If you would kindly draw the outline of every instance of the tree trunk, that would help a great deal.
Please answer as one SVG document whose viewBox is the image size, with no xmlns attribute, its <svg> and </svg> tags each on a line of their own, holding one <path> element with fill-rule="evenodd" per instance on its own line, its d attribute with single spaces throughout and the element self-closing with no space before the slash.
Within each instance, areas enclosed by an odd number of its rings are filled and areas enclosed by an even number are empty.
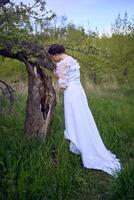
<svg viewBox="0 0 134 200">
<path fill-rule="evenodd" d="M 54 89 L 52 85 L 52 80 L 51 76 L 46 75 L 43 71 L 39 65 L 32 65 L 28 62 L 26 62 L 26 67 L 28 74 L 28 97 L 27 101 L 26 112 L 24 130 L 25 135 L 29 138 L 34 137 L 45 138 L 48 132 L 50 124 L 51 123 L 56 103 L 56 94 Z"/>
</svg>

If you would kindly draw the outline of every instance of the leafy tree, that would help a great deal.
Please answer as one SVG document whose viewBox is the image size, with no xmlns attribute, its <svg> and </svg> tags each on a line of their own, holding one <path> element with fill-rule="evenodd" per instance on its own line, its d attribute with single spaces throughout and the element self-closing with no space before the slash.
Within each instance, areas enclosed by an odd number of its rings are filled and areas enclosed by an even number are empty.
<svg viewBox="0 0 134 200">
<path fill-rule="evenodd" d="M 132 56 L 134 52 L 134 27 L 133 18 L 131 19 L 130 20 L 126 11 L 124 15 L 121 19 L 121 15 L 119 14 L 113 25 L 112 23 L 112 40 L 114 45 L 111 45 L 115 48 L 112 48 L 112 57 L 111 57 L 114 67 L 116 64 L 116 68 L 119 73 L 120 71 L 120 74 L 116 73 L 121 79 L 123 81 L 127 81 L 128 79 L 128 73 L 131 73 L 132 71 L 131 66 L 133 65 L 134 61 L 133 56 Z"/>
<path fill-rule="evenodd" d="M 17 59 L 25 64 L 28 75 L 28 96 L 26 112 L 25 121 L 24 133 L 30 137 L 35 136 L 42 137 L 42 138 L 46 136 L 50 123 L 52 119 L 54 107 L 56 103 L 56 97 L 54 89 L 52 85 L 52 80 L 51 76 L 47 75 L 41 67 L 46 68 L 52 71 L 55 66 L 49 59 L 47 56 L 47 48 L 37 42 L 34 32 L 38 31 L 33 28 L 32 23 L 38 25 L 39 33 L 44 27 L 46 22 L 50 21 L 50 20 L 56 15 L 50 12 L 47 12 L 45 7 L 46 3 L 44 0 L 35 0 L 33 6 L 26 5 L 22 2 L 17 6 L 13 1 L 1 0 L 0 3 L 0 55 L 3 57 L 8 57 L 13 59 Z"/>
</svg>

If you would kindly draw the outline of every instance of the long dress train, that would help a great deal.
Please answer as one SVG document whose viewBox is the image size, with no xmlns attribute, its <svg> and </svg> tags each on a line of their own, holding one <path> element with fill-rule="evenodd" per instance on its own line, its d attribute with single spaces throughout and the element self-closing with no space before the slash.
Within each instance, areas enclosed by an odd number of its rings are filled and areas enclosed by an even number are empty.
<svg viewBox="0 0 134 200">
<path fill-rule="evenodd" d="M 102 140 L 97 127 L 89 106 L 85 92 L 80 80 L 80 73 L 79 69 L 80 67 L 77 61 L 71 57 L 68 56 L 57 64 L 57 69 L 56 73 L 59 78 L 58 80 L 59 86 L 65 88 L 64 93 L 64 116 L 65 122 L 64 137 L 70 141 L 69 150 L 73 153 L 81 155 L 83 166 L 90 169 L 97 169 L 102 170 L 107 173 L 113 176 L 117 177 L 118 173 L 121 169 L 120 161 L 111 151 L 107 149 Z"/>
</svg>

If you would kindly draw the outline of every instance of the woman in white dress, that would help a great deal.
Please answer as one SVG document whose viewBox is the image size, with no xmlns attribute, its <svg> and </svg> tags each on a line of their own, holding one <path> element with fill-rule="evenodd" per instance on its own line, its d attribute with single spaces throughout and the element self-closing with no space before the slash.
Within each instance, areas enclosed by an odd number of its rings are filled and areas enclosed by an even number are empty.
<svg viewBox="0 0 134 200">
<path fill-rule="evenodd" d="M 107 149 L 102 140 L 97 127 L 94 119 L 88 104 L 87 98 L 83 87 L 80 80 L 80 66 L 76 59 L 70 56 L 65 53 L 65 49 L 63 45 L 56 44 L 52 44 L 48 50 L 48 54 L 51 59 L 56 65 L 57 67 L 54 73 L 58 79 L 58 83 L 59 87 L 64 91 L 64 112 L 65 124 L 64 137 L 70 141 L 69 146 L 69 150 L 73 153 L 81 155 L 83 166 L 90 169 L 95 169 L 102 170 L 107 173 L 117 178 L 119 172 L 121 168 L 120 160 L 112 152 Z"/>
</svg>

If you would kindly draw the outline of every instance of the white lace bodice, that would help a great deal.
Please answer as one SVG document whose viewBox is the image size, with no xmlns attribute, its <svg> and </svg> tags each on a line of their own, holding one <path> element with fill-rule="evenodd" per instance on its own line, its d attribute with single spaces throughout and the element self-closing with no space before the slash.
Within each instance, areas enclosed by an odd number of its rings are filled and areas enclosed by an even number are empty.
<svg viewBox="0 0 134 200">
<path fill-rule="evenodd" d="M 56 70 L 54 72 L 55 76 L 56 74 L 58 78 L 58 83 L 59 87 L 64 88 L 65 88 L 70 84 L 74 83 L 75 82 L 80 82 L 80 66 L 76 59 L 72 58 L 71 56 L 68 56 L 66 57 L 62 60 L 56 64 L 57 66 Z"/>
</svg>

